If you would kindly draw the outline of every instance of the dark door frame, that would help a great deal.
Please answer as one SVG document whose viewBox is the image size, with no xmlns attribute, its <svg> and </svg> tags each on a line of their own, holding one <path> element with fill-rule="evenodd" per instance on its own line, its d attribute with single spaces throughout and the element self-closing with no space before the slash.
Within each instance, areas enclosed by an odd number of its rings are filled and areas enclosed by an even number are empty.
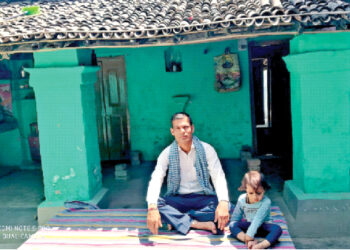
<svg viewBox="0 0 350 250">
<path fill-rule="evenodd" d="M 284 94 L 290 98 L 290 86 L 285 85 L 289 76 L 282 72 L 287 72 L 285 66 L 281 67 L 275 65 L 282 65 L 281 58 L 289 54 L 289 40 L 277 40 L 275 41 L 257 42 L 253 41 L 248 44 L 249 59 L 250 93 L 252 132 L 252 137 L 253 155 L 260 157 L 270 157 L 264 154 L 267 151 L 271 151 L 271 157 L 281 157 L 290 162 L 292 161 L 292 142 L 291 119 L 291 111 L 289 105 L 289 113 L 283 112 L 290 103 L 290 99 L 285 101 Z M 257 111 L 256 103 L 258 96 L 255 96 L 256 88 L 256 83 L 253 82 L 256 80 L 253 70 L 254 59 L 259 60 L 267 59 L 268 65 L 268 81 L 270 94 L 269 97 L 272 104 L 268 110 L 268 114 L 272 113 L 271 120 L 271 126 L 268 125 L 266 128 L 257 128 L 257 119 L 261 120 L 261 116 L 257 117 Z M 283 143 L 283 150 L 278 150 L 279 146 L 277 143 L 282 141 L 277 138 L 281 135 L 285 136 L 286 140 L 286 144 Z M 291 175 L 292 164 L 287 171 L 288 171 L 287 175 Z M 269 140 L 263 141 L 267 138 L 272 139 L 270 144 Z M 283 107 L 275 103 L 281 103 L 282 100 Z M 281 72 L 282 79 L 279 78 L 279 72 Z M 280 64 L 276 64 L 277 60 Z M 288 76 L 288 78 L 284 78 L 284 76 Z M 281 85 L 278 84 L 281 80 Z"/>
</svg>

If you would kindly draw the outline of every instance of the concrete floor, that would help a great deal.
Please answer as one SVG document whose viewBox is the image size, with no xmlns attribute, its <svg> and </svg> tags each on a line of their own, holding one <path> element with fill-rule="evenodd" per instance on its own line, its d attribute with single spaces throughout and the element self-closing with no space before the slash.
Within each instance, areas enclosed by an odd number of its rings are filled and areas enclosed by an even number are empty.
<svg viewBox="0 0 350 250">
<path fill-rule="evenodd" d="M 0 170 L 0 245 L 0 249 L 15 249 L 31 235 L 37 230 L 37 205 L 44 199 L 43 192 L 42 174 L 40 170 L 23 170 L 8 168 Z"/>
<path fill-rule="evenodd" d="M 15 249 L 19 246 L 32 234 L 38 229 L 36 214 L 36 208 L 44 199 L 42 177 L 42 172 L 38 170 L 0 169 L 0 249 Z M 154 162 L 146 162 L 139 166 L 132 166 L 128 168 L 126 179 L 115 179 L 114 172 L 114 164 L 109 163 L 103 165 L 103 186 L 109 189 L 106 199 L 107 208 L 137 208 L 146 207 L 145 197 L 146 195 L 148 182 L 154 166 Z M 293 218 L 283 200 L 282 193 L 284 182 L 276 168 L 273 164 L 264 164 L 263 161 L 262 167 L 272 188 L 266 193 L 271 199 L 274 205 L 279 205 L 287 220 L 289 229 L 297 249 L 345 249 L 350 248 L 350 237 L 328 238 L 297 238 L 293 237 Z M 236 201 L 240 193 L 237 189 L 240 184 L 241 179 L 246 170 L 239 160 L 222 160 L 222 164 L 227 177 L 230 194 L 230 198 L 232 202 Z"/>
</svg>

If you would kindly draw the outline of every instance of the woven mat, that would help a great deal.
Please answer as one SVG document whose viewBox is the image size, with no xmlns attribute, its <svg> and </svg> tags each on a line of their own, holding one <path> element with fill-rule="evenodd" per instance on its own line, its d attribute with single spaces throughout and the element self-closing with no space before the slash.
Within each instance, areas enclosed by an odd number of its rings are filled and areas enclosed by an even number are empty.
<svg viewBox="0 0 350 250">
<path fill-rule="evenodd" d="M 147 211 L 144 209 L 110 209 L 88 210 L 71 210 L 64 210 L 51 219 L 46 226 L 41 228 L 34 234 L 19 248 L 20 250 L 31 249 L 97 249 L 104 248 L 127 249 L 181 249 L 201 249 L 213 247 L 224 249 L 243 249 L 247 247 L 244 244 L 231 237 L 227 228 L 224 235 L 214 235 L 209 232 L 200 230 L 192 230 L 185 236 L 178 234 L 174 231 L 160 230 L 159 235 L 151 235 L 146 225 L 146 215 Z M 272 248 L 277 249 L 295 249 L 287 228 L 286 221 L 278 207 L 275 206 L 271 208 L 271 215 L 274 222 L 282 227 L 283 233 L 279 240 L 279 243 Z"/>
</svg>

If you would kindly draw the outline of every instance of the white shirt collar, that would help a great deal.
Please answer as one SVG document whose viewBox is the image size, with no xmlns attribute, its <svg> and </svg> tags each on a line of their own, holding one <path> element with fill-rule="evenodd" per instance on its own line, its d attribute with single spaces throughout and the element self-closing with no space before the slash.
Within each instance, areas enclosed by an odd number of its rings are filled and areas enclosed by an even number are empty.
<svg viewBox="0 0 350 250">
<path fill-rule="evenodd" d="M 189 153 L 194 149 L 195 149 L 195 147 L 193 142 L 192 140 L 191 149 Z M 179 145 L 178 144 L 178 149 L 182 151 L 183 152 L 184 152 Z"/>
</svg>

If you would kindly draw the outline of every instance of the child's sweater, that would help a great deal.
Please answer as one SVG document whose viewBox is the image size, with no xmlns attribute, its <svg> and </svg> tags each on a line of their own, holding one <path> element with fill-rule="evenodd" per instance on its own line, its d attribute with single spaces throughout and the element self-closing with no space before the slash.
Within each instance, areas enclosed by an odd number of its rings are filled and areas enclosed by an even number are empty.
<svg viewBox="0 0 350 250">
<path fill-rule="evenodd" d="M 236 222 L 241 220 L 243 216 L 247 221 L 251 223 L 246 233 L 250 237 L 254 238 L 257 231 L 263 222 L 270 221 L 270 213 L 271 201 L 268 197 L 264 196 L 262 200 L 258 202 L 251 204 L 247 204 L 247 194 L 241 194 L 238 200 L 231 218 L 231 222 Z"/>
</svg>

